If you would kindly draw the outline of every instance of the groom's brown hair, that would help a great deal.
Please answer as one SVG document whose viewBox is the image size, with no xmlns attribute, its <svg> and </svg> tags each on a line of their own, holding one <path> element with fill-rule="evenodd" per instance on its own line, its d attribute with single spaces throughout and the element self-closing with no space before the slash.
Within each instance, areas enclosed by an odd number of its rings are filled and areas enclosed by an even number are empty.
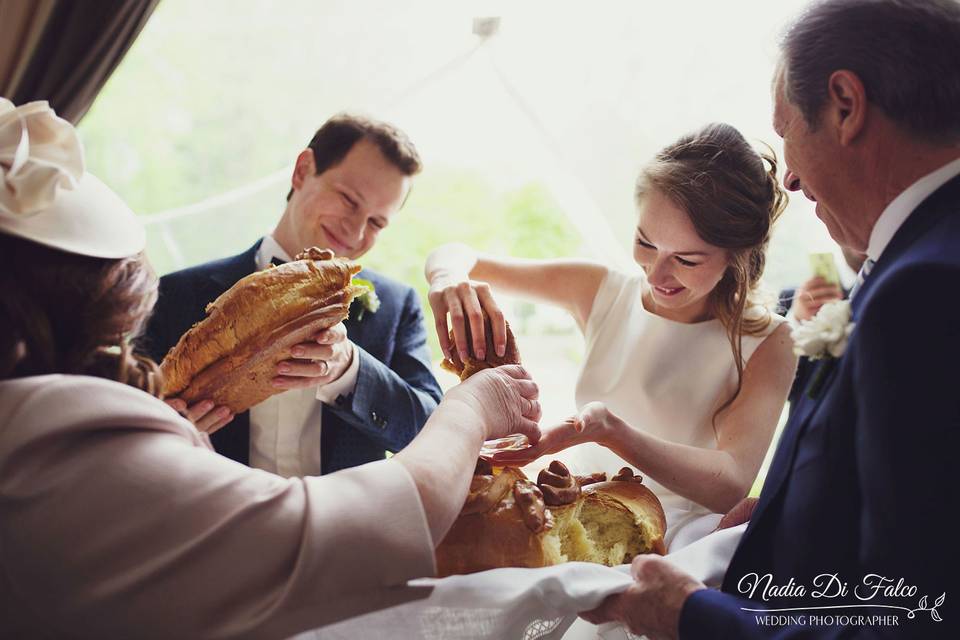
<svg viewBox="0 0 960 640">
<path fill-rule="evenodd" d="M 307 147 L 313 152 L 317 176 L 339 164 L 358 141 L 365 139 L 376 145 L 385 158 L 406 176 L 412 176 L 420 172 L 422 164 L 418 151 L 408 136 L 394 125 L 357 114 L 340 113 L 327 120 L 315 133 Z M 292 188 L 286 197 L 288 201 L 293 193 Z"/>
</svg>

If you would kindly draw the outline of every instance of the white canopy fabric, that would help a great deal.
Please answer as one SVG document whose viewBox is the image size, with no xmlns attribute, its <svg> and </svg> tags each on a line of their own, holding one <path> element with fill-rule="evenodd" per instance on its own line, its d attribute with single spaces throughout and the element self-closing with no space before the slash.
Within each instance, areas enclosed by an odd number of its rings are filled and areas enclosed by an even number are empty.
<svg viewBox="0 0 960 640">
<path fill-rule="evenodd" d="M 537 180 L 547 185 L 593 252 L 624 268 L 632 264 L 633 184 L 638 170 L 658 149 L 709 121 L 726 121 L 738 127 L 751 141 L 768 143 L 780 154 L 780 143 L 771 126 L 771 84 L 781 31 L 806 3 L 795 0 L 773 3 L 759 1 L 650 3 L 621 0 L 586 5 L 579 2 L 446 2 L 438 0 L 392 3 L 367 0 L 248 2 L 165 0 L 128 57 L 143 60 L 119 69 L 115 83 L 144 82 L 143 67 L 150 67 L 161 86 L 177 86 L 199 76 L 222 87 L 223 120 L 198 122 L 201 108 L 190 96 L 168 91 L 141 106 L 140 116 L 157 131 L 204 127 L 231 127 L 231 112 L 256 120 L 262 136 L 289 140 L 289 150 L 301 148 L 316 126 L 331 113 L 346 109 L 363 111 L 395 122 L 415 140 L 428 166 L 477 170 L 502 186 Z M 795 196 L 774 240 L 767 278 L 778 286 L 808 275 L 807 252 L 834 250 L 810 203 Z M 257 193 L 285 191 L 291 152 L 271 168 L 253 175 L 237 172 L 234 189 L 212 190 L 196 201 L 168 202 L 161 195 L 144 206 L 149 223 L 166 225 L 183 216 L 199 215 L 255 197 Z M 137 164 L 115 150 L 101 149 L 90 161 L 125 196 L 123 181 Z M 498 17 L 498 27 L 492 35 L 476 35 L 473 26 L 477 17 Z M 183 30 L 189 30 L 191 47 L 182 46 Z M 168 49 L 175 35 L 181 38 L 177 52 Z M 111 96 L 108 90 L 101 101 L 106 114 Z M 257 154 L 258 138 L 251 138 L 248 149 Z"/>
</svg>

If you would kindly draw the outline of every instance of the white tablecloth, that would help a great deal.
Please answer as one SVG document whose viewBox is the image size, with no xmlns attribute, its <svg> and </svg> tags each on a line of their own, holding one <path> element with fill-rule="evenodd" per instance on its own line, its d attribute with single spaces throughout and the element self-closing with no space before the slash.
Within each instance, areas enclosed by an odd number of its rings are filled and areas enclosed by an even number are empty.
<svg viewBox="0 0 960 640">
<path fill-rule="evenodd" d="M 606 597 L 626 589 L 631 583 L 628 564 L 614 568 L 579 562 L 538 569 L 500 569 L 464 576 L 454 576 L 443 579 L 421 579 L 410 582 L 406 589 L 421 590 L 430 594 L 421 599 L 388 609 L 368 614 L 296 636 L 296 640 L 354 640 L 358 638 L 423 638 L 431 640 L 461 640 L 486 638 L 500 640 L 577 640 L 600 637 L 604 640 L 620 640 L 633 637 L 621 626 L 610 624 L 597 627 L 577 619 L 577 613 L 594 608 Z M 709 586 L 719 586 L 746 524 L 714 533 L 664 557 Z"/>
</svg>

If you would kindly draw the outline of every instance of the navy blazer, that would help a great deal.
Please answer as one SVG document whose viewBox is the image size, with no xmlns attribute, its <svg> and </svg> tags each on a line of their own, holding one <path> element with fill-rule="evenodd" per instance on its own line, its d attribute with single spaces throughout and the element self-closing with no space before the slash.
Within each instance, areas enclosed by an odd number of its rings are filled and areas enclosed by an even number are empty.
<svg viewBox="0 0 960 640">
<path fill-rule="evenodd" d="M 841 359 L 818 362 L 814 375 L 826 374 L 824 387 L 814 399 L 803 395 L 783 432 L 754 514 L 726 573 L 722 591 L 701 590 L 688 597 L 680 616 L 681 638 L 901 637 L 905 638 L 960 637 L 960 601 L 957 536 L 953 518 L 958 505 L 956 458 L 960 443 L 960 381 L 956 369 L 960 359 L 960 301 L 960 180 L 957 176 L 921 203 L 897 232 L 851 303 L 856 328 Z M 778 615 L 807 616 L 776 627 L 758 623 L 757 613 L 742 610 L 837 606 L 849 604 L 917 608 L 912 619 L 905 610 L 881 607 L 782 611 Z M 811 615 L 898 616 L 898 624 L 844 625 L 811 626 Z M 772 584 L 805 586 L 805 595 L 789 589 L 782 596 L 764 600 L 760 589 L 750 594 L 751 575 L 772 575 Z M 872 573 L 916 587 L 914 595 L 882 592 L 869 599 L 873 587 L 862 586 Z M 814 580 L 820 574 L 834 574 L 849 587 L 847 596 L 816 598 Z"/>
<path fill-rule="evenodd" d="M 367 313 L 358 322 L 355 304 L 349 317 L 344 321 L 349 339 L 354 342 L 359 363 L 358 379 L 353 394 L 336 398 L 335 406 L 324 404 L 322 411 L 321 466 L 323 474 L 385 458 L 385 451 L 396 452 L 408 444 L 419 431 L 440 400 L 442 392 L 432 372 L 422 311 L 417 294 L 412 288 L 365 269 L 357 275 L 374 283 L 381 305 L 376 313 Z M 143 344 L 147 352 L 158 362 L 191 326 L 205 317 L 206 306 L 242 278 L 256 270 L 255 258 L 259 242 L 241 254 L 168 274 L 160 279 L 159 298 L 148 326 Z M 217 452 L 248 465 L 250 435 L 249 412 L 244 412 L 210 437 Z"/>
</svg>

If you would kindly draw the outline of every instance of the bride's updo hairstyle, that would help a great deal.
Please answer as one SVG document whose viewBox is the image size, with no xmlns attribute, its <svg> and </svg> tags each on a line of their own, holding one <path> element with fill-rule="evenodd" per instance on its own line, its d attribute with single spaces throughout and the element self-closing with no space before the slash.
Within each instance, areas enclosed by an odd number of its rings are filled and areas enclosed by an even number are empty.
<svg viewBox="0 0 960 640">
<path fill-rule="evenodd" d="M 140 256 L 115 259 L 96 258 L 69 253 L 0 232 L 0 255 L 4 256 L 5 264 L 0 276 L 0 380 L 56 373 L 89 375 L 110 379 L 136 387 L 156 396 L 160 394 L 160 369 L 151 360 L 133 353 L 133 342 L 140 334 L 157 298 L 157 278 Z"/>
<path fill-rule="evenodd" d="M 640 172 L 635 193 L 638 204 L 650 190 L 655 190 L 667 197 L 687 213 L 701 239 L 728 252 L 728 267 L 709 297 L 710 310 L 723 324 L 729 339 L 738 373 L 736 392 L 715 411 L 714 418 L 734 401 L 742 386 L 743 367 L 741 335 L 760 335 L 771 323 L 771 312 L 761 304 L 758 287 L 765 265 L 765 255 L 773 225 L 786 206 L 787 195 L 777 180 L 777 160 L 772 151 L 761 153 L 754 149 L 735 127 L 723 123 L 712 123 L 666 147 Z"/>
</svg>

